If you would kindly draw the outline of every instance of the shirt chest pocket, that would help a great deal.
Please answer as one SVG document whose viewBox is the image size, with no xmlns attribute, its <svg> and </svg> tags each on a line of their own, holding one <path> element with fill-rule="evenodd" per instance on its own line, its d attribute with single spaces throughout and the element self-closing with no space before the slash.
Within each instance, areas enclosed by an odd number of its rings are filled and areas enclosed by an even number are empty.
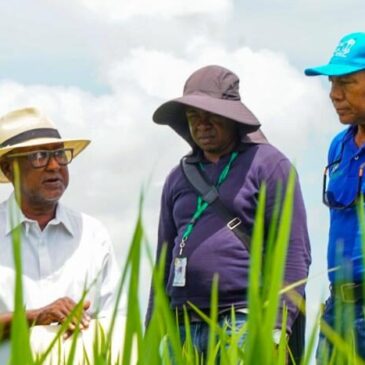
<svg viewBox="0 0 365 365">
<path fill-rule="evenodd" d="M 357 197 L 359 180 L 357 176 L 336 176 L 335 178 L 331 178 L 328 187 L 327 196 L 330 201 L 334 201 L 339 202 L 343 204 L 348 204 L 354 200 Z"/>
</svg>

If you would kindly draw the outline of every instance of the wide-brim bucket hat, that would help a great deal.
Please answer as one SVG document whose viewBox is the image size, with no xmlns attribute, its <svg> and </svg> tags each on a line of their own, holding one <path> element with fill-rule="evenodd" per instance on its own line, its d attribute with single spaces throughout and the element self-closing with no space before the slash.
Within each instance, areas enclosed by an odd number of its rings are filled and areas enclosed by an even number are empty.
<svg viewBox="0 0 365 365">
<path fill-rule="evenodd" d="M 360 71 L 365 70 L 365 33 L 361 32 L 354 33 L 351 33 L 343 37 L 338 43 L 328 64 L 318 66 L 305 69 L 304 73 L 308 76 L 316 76 L 320 75 L 331 76 L 340 76 L 349 74 Z"/>
<path fill-rule="evenodd" d="M 260 122 L 244 103 L 242 103 L 239 91 L 239 77 L 231 71 L 223 67 L 215 65 L 208 65 L 194 72 L 187 80 L 185 84 L 182 97 L 176 98 L 164 103 L 156 109 L 152 118 L 155 123 L 160 124 L 169 125 L 193 147 L 194 143 L 190 135 L 189 128 L 185 114 L 186 107 L 190 106 L 196 108 L 215 114 L 222 116 L 235 122 L 240 123 L 243 130 L 247 133 L 255 131 L 260 127 Z"/>
<path fill-rule="evenodd" d="M 26 108 L 15 110 L 1 117 L 0 118 L 0 159 L 9 152 L 15 149 L 27 148 L 28 147 L 62 143 L 64 147 L 73 149 L 73 157 L 75 158 L 91 141 L 87 139 L 63 139 L 61 136 L 54 123 L 37 109 L 33 107 Z M 7 183 L 9 181 L 0 169 L 0 183 Z"/>
</svg>

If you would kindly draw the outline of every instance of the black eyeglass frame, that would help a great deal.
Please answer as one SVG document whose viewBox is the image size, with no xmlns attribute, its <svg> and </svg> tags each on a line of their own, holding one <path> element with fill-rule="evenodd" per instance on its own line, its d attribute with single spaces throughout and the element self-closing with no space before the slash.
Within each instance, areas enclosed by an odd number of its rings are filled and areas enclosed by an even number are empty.
<svg viewBox="0 0 365 365">
<path fill-rule="evenodd" d="M 33 168 L 37 169 L 46 167 L 49 163 L 51 157 L 55 159 L 60 166 L 65 166 L 69 164 L 73 159 L 73 148 L 60 148 L 53 150 L 38 150 L 27 152 L 22 153 L 18 153 L 6 155 L 6 158 L 10 158 L 27 157 L 31 164 Z M 45 163 L 37 166 L 33 165 L 36 158 L 32 158 L 38 153 L 45 153 Z M 63 155 L 58 155 L 56 154 L 62 152 L 64 157 L 65 155 L 68 162 L 65 162 L 61 159 Z"/>
</svg>

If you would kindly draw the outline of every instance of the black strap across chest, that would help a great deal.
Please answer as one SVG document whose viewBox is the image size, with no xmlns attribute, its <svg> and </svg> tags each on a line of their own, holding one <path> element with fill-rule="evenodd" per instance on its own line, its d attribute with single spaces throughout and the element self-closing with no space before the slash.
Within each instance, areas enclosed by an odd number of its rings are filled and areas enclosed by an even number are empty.
<svg viewBox="0 0 365 365">
<path fill-rule="evenodd" d="M 250 244 L 250 237 L 245 230 L 240 218 L 228 209 L 221 200 L 216 186 L 209 184 L 196 164 L 188 163 L 185 156 L 181 161 L 181 167 L 186 178 L 197 193 L 201 196 L 203 200 L 207 202 L 226 223 L 227 228 L 231 230 L 243 243 L 248 251 L 250 251 L 249 242 Z"/>
</svg>

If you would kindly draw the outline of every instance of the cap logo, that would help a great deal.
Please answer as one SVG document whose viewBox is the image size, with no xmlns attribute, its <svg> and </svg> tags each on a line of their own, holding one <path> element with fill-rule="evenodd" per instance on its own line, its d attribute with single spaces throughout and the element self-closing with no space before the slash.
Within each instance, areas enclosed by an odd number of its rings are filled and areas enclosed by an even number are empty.
<svg viewBox="0 0 365 365">
<path fill-rule="evenodd" d="M 346 58 L 349 53 L 350 53 L 352 48 L 356 43 L 355 39 L 350 39 L 344 42 L 340 42 L 336 49 L 334 53 L 334 56 L 339 57 Z"/>
</svg>

